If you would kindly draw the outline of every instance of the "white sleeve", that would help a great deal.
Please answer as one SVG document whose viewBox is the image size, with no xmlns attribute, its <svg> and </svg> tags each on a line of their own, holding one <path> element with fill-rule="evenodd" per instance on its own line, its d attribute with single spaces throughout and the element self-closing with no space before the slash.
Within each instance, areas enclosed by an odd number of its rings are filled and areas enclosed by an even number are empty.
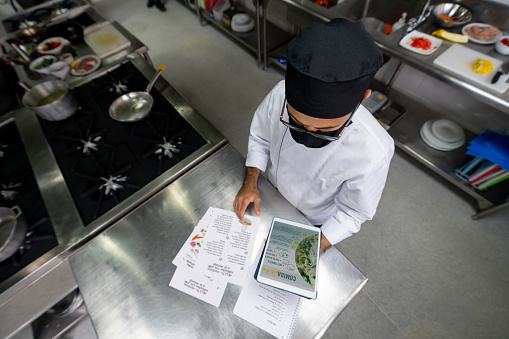
<svg viewBox="0 0 509 339">
<path fill-rule="evenodd" d="M 274 101 L 278 102 L 282 100 L 279 97 L 282 89 L 284 91 L 284 81 L 282 81 L 277 84 L 265 98 L 259 106 L 254 114 L 250 129 L 250 133 L 248 145 L 248 152 L 246 162 L 246 167 L 255 167 L 264 172 L 266 169 L 270 153 L 271 131 L 271 119 L 274 108 Z"/>
<path fill-rule="evenodd" d="M 335 204 L 336 210 L 326 222 L 321 227 L 323 233 L 332 245 L 336 244 L 349 237 L 360 230 L 362 223 L 367 220 L 371 220 L 374 216 L 385 185 L 392 156 L 392 154 L 382 159 L 369 171 L 344 182 L 339 192 L 335 198 Z"/>
</svg>

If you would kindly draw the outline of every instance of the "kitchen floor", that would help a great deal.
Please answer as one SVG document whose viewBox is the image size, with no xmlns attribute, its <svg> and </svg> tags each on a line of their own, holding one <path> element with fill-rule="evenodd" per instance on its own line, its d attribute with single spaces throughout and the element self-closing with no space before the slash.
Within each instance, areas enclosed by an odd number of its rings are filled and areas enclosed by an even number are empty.
<svg viewBox="0 0 509 339">
<path fill-rule="evenodd" d="M 385 190 L 374 220 L 365 223 L 360 232 L 337 246 L 340 251 L 369 278 L 368 283 L 327 331 L 324 338 L 504 338 L 509 332 L 509 208 L 478 220 L 472 220 L 473 203 L 450 185 L 398 150 L 394 156 Z M 227 137 L 230 142 L 242 155 L 246 156 L 249 127 L 253 112 L 273 86 L 285 76 L 271 67 L 265 72 L 257 68 L 256 59 L 209 25 L 201 26 L 195 13 L 174 0 L 166 1 L 167 11 L 163 13 L 154 8 L 147 8 L 145 0 L 107 0 L 94 3 L 101 14 L 111 20 L 116 20 L 147 45 L 154 65 L 167 64 L 163 76 L 203 115 Z M 84 323 L 79 330 L 69 333 L 65 338 L 88 338 L 85 329 L 91 325 Z M 7 10 L 5 5 L 0 7 L 0 17 Z"/>
</svg>

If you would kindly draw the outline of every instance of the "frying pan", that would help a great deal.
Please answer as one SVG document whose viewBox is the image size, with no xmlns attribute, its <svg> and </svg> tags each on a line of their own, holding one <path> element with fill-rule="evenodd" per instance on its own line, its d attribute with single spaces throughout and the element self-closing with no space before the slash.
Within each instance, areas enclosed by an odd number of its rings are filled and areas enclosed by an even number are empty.
<svg viewBox="0 0 509 339">
<path fill-rule="evenodd" d="M 146 91 L 131 92 L 123 95 L 115 100 L 110 106 L 109 111 L 109 115 L 115 120 L 123 122 L 134 122 L 145 118 L 150 112 L 153 105 L 153 98 L 149 93 L 155 82 L 166 66 L 162 63 L 145 90 Z"/>
<path fill-rule="evenodd" d="M 21 211 L 18 206 L 11 207 L 13 208 L 0 207 L 0 262 L 1 262 L 8 258 L 16 252 L 25 238 L 27 226 L 24 220 L 20 217 Z"/>
</svg>

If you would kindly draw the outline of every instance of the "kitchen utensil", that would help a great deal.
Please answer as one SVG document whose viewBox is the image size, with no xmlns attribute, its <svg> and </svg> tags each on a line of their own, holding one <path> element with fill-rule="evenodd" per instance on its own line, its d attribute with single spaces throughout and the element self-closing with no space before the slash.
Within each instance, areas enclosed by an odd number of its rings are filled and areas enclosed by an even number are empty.
<svg viewBox="0 0 509 339">
<path fill-rule="evenodd" d="M 91 73 L 98 69 L 101 66 L 102 62 L 100 58 L 98 56 L 94 55 L 86 55 L 77 59 L 77 67 L 71 71 L 71 74 L 75 76 L 83 76 Z"/>
<path fill-rule="evenodd" d="M 52 72 L 49 70 L 49 66 L 51 66 L 57 60 L 55 56 L 50 55 L 46 55 L 38 58 L 32 61 L 29 65 L 29 69 L 35 72 L 43 74 L 49 74 Z M 40 64 L 44 62 L 46 60 L 52 60 L 52 63 L 45 67 L 41 68 L 37 68 Z"/>
<path fill-rule="evenodd" d="M 495 45 L 495 50 L 499 53 L 505 55 L 509 55 L 509 35 L 505 35 L 499 37 Z"/>
<path fill-rule="evenodd" d="M 425 33 L 419 32 L 421 31 L 414 30 L 401 39 L 399 45 L 404 48 L 421 55 L 429 55 L 436 51 L 440 47 L 442 43 L 442 39 L 437 38 Z M 413 46 L 415 39 L 426 39 L 431 43 L 428 49 L 424 49 L 417 46 Z"/>
<path fill-rule="evenodd" d="M 432 11 L 438 24 L 446 28 L 455 27 L 469 23 L 472 19 L 472 13 L 468 9 L 461 5 L 456 3 L 444 3 L 436 5 Z"/>
<path fill-rule="evenodd" d="M 45 21 L 41 23 L 31 27 L 24 29 L 17 33 L 14 39 L 17 44 L 25 43 L 29 43 L 37 41 L 40 38 L 46 35 L 47 30 L 46 27 L 54 16 L 56 16 L 56 12 L 54 10 Z"/>
<path fill-rule="evenodd" d="M 70 44 L 71 43 L 67 40 L 61 37 L 53 37 L 44 40 L 36 46 L 36 50 L 39 54 L 46 55 L 60 55 L 62 52 L 64 47 Z M 57 47 L 46 50 L 44 50 L 44 46 L 48 45 L 53 43 L 57 43 L 61 44 Z"/>
<path fill-rule="evenodd" d="M 78 105 L 76 100 L 68 88 L 67 83 L 63 80 L 49 80 L 36 85 L 26 92 L 22 98 L 22 103 L 24 106 L 29 108 L 42 118 L 51 121 L 57 121 L 65 119 L 74 114 Z"/>
<path fill-rule="evenodd" d="M 431 125 L 431 132 L 433 136 L 445 142 L 450 143 L 455 143 L 465 138 L 464 130 L 458 125 L 452 121 L 444 119 L 440 119 L 434 121 Z"/>
<path fill-rule="evenodd" d="M 447 142 L 440 139 L 435 136 L 432 131 L 432 127 L 436 120 L 429 120 L 421 126 L 419 133 L 421 138 L 425 144 L 437 150 L 442 151 L 451 151 L 456 149 L 462 146 L 465 142 L 465 138 L 464 136 L 457 141 L 453 142 Z"/>
<path fill-rule="evenodd" d="M 0 262 L 8 258 L 18 250 L 25 237 L 27 229 L 27 225 L 21 216 L 21 209 L 17 206 L 11 207 L 13 208 L 0 207 Z"/>
<path fill-rule="evenodd" d="M 153 103 L 153 98 L 149 93 L 158 77 L 165 68 L 165 64 L 162 64 L 152 78 L 144 92 L 131 92 L 123 95 L 115 100 L 111 105 L 109 109 L 109 115 L 114 119 L 118 121 L 129 122 L 134 122 L 142 119 L 150 113 Z"/>
<path fill-rule="evenodd" d="M 506 62 L 502 64 L 502 65 L 498 70 L 494 76 L 491 82 L 493 84 L 497 83 L 501 75 L 509 73 L 509 62 Z"/>
<path fill-rule="evenodd" d="M 506 83 L 505 81 L 509 76 L 503 74 L 501 77 L 504 81 L 499 81 L 494 84 L 490 83 L 496 71 L 502 65 L 502 61 L 459 44 L 453 44 L 433 61 L 434 64 L 448 71 L 462 76 L 468 79 L 477 85 L 480 85 L 499 93 L 502 93 L 509 89 L 509 83 Z M 477 60 L 479 58 L 491 61 L 494 67 L 493 71 L 487 74 L 477 74 L 473 72 L 473 65 Z"/>
<path fill-rule="evenodd" d="M 131 45 L 130 41 L 126 38 L 110 23 L 106 22 L 107 23 L 102 23 L 92 26 L 86 28 L 84 39 L 87 44 L 92 50 L 97 55 L 101 58 L 105 58 L 122 50 Z"/>
<path fill-rule="evenodd" d="M 471 41 L 480 44 L 491 44 L 495 43 L 502 33 L 501 33 L 492 39 L 487 41 L 480 40 L 473 37 L 468 34 L 468 31 L 470 27 L 477 26 L 481 28 L 485 28 L 494 27 L 494 26 L 488 24 L 482 23 L 472 23 L 467 25 L 466 25 L 461 29 L 462 34 L 466 35 L 469 37 L 469 41 Z"/>
</svg>

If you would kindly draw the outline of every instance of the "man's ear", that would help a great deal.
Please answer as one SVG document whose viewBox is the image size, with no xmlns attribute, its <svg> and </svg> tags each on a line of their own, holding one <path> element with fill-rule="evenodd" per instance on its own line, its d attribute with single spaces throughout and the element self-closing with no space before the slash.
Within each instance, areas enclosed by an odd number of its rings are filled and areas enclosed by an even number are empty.
<svg viewBox="0 0 509 339">
<path fill-rule="evenodd" d="M 365 100 L 371 95 L 372 91 L 373 90 L 367 89 L 364 95 L 363 100 L 363 101 Z"/>
</svg>

